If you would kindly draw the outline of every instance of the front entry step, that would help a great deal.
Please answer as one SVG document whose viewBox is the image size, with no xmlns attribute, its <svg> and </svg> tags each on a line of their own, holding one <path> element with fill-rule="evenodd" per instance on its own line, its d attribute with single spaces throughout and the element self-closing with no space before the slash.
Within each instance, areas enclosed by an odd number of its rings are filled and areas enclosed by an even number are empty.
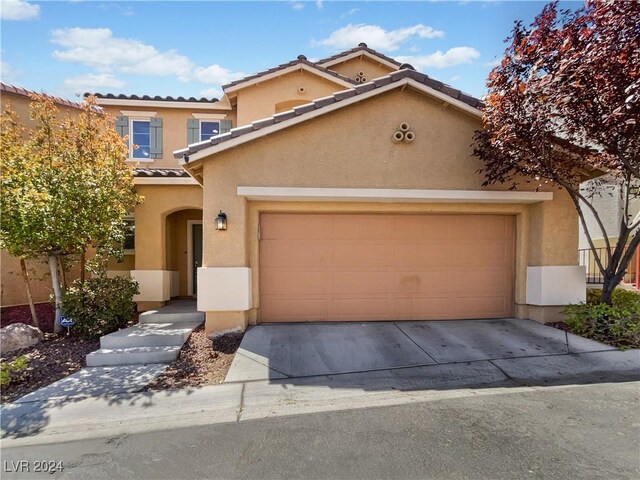
<svg viewBox="0 0 640 480">
<path fill-rule="evenodd" d="M 100 349 L 87 355 L 86 360 L 87 367 L 136 365 L 169 363 L 177 359 L 181 348 L 188 339 L 192 332 L 204 322 L 204 313 L 195 311 L 195 304 L 191 302 L 182 302 L 178 301 L 154 311 L 146 312 L 140 315 L 138 324 L 104 336 L 100 337 Z"/>
<path fill-rule="evenodd" d="M 102 348 L 87 355 L 86 360 L 87 367 L 111 366 L 138 365 L 149 364 L 171 363 L 178 357 L 182 345 L 178 346 L 161 346 L 120 348 L 112 349 Z"/>
<path fill-rule="evenodd" d="M 113 349 L 137 347 L 168 346 L 182 346 L 186 341 L 193 330 L 199 326 L 202 322 L 181 322 L 179 323 L 149 323 L 139 324 L 101 337 L 100 342 L 100 347 L 104 349 Z"/>
</svg>

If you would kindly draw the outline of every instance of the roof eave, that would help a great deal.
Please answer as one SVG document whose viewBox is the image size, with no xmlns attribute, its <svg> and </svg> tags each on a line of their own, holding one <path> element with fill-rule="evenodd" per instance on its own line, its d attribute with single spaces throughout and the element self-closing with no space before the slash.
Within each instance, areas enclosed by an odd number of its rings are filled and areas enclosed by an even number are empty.
<svg viewBox="0 0 640 480">
<path fill-rule="evenodd" d="M 257 129 L 253 129 L 253 124 L 233 129 L 228 133 L 229 139 L 194 152 L 189 147 L 174 151 L 175 158 L 182 158 L 186 155 L 190 159 L 186 163 L 183 158 L 179 163 L 184 166 L 221 152 L 300 123 L 383 93 L 393 89 L 405 86 L 410 86 L 426 94 L 436 98 L 456 108 L 477 118 L 482 118 L 482 111 L 434 89 L 409 77 L 405 77 L 387 84 L 350 97 L 324 106 L 319 107 L 288 119 Z M 248 133 L 234 136 L 234 132 L 247 129 Z M 284 112 L 280 115 L 290 114 L 290 112 Z"/>
</svg>

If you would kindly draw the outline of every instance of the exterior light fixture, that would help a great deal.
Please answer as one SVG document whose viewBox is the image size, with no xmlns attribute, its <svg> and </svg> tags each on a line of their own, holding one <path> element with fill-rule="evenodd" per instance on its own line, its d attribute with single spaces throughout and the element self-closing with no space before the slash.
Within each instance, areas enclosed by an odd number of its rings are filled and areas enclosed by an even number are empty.
<svg viewBox="0 0 640 480">
<path fill-rule="evenodd" d="M 215 220 L 215 226 L 216 230 L 223 230 L 221 231 L 227 230 L 227 218 L 226 214 L 221 211 L 220 211 L 218 215 Z"/>
</svg>

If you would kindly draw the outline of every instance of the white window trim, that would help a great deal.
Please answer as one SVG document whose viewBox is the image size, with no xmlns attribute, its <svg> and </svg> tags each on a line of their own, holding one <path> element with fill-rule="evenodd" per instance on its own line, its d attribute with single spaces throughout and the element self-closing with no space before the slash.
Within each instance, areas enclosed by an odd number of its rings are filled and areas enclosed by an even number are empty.
<svg viewBox="0 0 640 480">
<path fill-rule="evenodd" d="M 134 158 L 132 153 L 133 151 L 133 121 L 145 121 L 150 123 L 151 117 L 135 116 L 129 116 L 128 119 L 129 123 L 128 127 L 130 132 L 128 141 L 129 153 L 129 157 L 126 161 L 132 162 L 149 163 L 154 162 L 155 159 L 151 158 L 146 159 L 142 158 Z"/>
<path fill-rule="evenodd" d="M 121 110 L 121 114 L 124 116 L 131 117 L 144 118 L 148 118 L 155 117 L 158 113 L 154 111 L 139 111 Z"/>
<path fill-rule="evenodd" d="M 193 296 L 193 278 L 194 274 L 193 253 L 193 225 L 197 224 L 202 225 L 204 221 L 200 220 L 187 220 L 187 292 L 188 296 Z"/>
<path fill-rule="evenodd" d="M 217 122 L 219 126 L 218 129 L 219 130 L 218 135 L 220 135 L 221 123 L 221 121 L 216 119 L 202 119 L 205 121 L 200 121 L 199 124 L 199 134 L 198 136 L 199 142 L 208 141 L 209 139 L 202 140 L 202 126 L 204 122 L 209 122 L 212 123 Z"/>
<path fill-rule="evenodd" d="M 192 113 L 192 117 L 198 119 L 220 119 L 218 120 L 226 119 L 227 115 L 226 114 L 210 113 Z"/>
</svg>

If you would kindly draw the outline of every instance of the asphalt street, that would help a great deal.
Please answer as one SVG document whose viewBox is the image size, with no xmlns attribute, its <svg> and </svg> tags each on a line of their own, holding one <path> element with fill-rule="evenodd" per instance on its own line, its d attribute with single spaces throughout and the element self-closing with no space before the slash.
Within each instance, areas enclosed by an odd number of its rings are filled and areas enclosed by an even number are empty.
<svg viewBox="0 0 640 480">
<path fill-rule="evenodd" d="M 444 399 L 394 406 L 346 410 L 224 423 L 46 445 L 32 445 L 2 449 L 2 479 L 53 478 L 102 479 L 146 478 L 150 479 L 233 478 L 260 479 L 292 478 L 487 479 L 640 479 L 640 382 L 625 382 L 574 386 L 536 387 L 522 391 Z M 53 462 L 53 473 L 34 473 L 36 462 Z"/>
</svg>

